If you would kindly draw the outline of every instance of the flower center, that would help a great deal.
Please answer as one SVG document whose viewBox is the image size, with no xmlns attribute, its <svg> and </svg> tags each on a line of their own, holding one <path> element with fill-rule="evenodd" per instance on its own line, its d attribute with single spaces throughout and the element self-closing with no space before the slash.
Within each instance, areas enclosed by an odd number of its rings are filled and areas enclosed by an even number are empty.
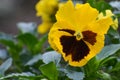
<svg viewBox="0 0 120 80">
<path fill-rule="evenodd" d="M 77 40 L 81 40 L 83 37 L 82 33 L 79 31 L 77 32 L 73 35 L 77 37 L 76 38 Z"/>
</svg>

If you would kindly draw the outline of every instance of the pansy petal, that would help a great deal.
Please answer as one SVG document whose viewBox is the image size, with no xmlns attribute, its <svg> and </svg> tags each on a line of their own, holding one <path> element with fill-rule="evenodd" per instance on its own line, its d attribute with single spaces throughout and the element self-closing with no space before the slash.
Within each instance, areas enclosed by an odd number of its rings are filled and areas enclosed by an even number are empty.
<svg viewBox="0 0 120 80">
<path fill-rule="evenodd" d="M 77 28 L 80 29 L 85 25 L 91 22 L 97 18 L 98 12 L 97 10 L 91 7 L 90 6 L 88 3 L 84 4 L 85 5 L 81 4 L 77 4 L 74 8 L 74 3 L 73 5 L 72 1 L 68 1 L 66 4 L 61 7 L 60 8 L 56 15 L 57 21 L 66 21 L 66 22 L 71 24 L 72 25 Z"/>
<path fill-rule="evenodd" d="M 49 38 L 49 42 L 51 46 L 51 47 L 60 53 L 65 57 L 65 54 L 62 52 L 63 48 L 63 47 L 60 42 L 60 37 L 64 35 L 71 36 L 73 35 L 68 31 L 69 32 L 63 31 L 68 29 L 64 29 L 62 32 L 62 28 L 58 28 L 61 26 L 59 24 L 61 23 L 55 23 L 51 30 L 50 31 L 48 37 L 49 35 L 48 40 Z M 64 58 L 66 61 L 70 59 L 70 56 L 66 56 L 68 57 Z M 58 27 L 57 28 L 57 26 L 58 26 Z"/>
<path fill-rule="evenodd" d="M 79 66 L 77 65 L 82 66 L 84 66 L 88 61 L 89 60 L 83 59 L 78 62 L 74 61 L 73 62 L 70 58 L 69 63 L 70 65 L 75 66 Z"/>
<path fill-rule="evenodd" d="M 83 31 L 89 30 L 102 35 L 106 34 L 108 30 L 109 29 L 111 24 L 113 24 L 113 22 L 111 18 L 109 17 L 105 17 L 107 18 L 101 18 L 103 19 L 96 20 L 87 25 L 82 28 L 82 32 Z"/>
<path fill-rule="evenodd" d="M 74 33 L 74 28 L 70 25 L 64 22 L 58 22 L 54 24 L 49 33 L 49 37 L 48 38 L 49 38 L 49 42 L 51 44 L 52 48 L 56 49 L 56 47 L 55 47 L 56 45 L 53 44 L 56 44 L 59 43 L 61 45 L 60 43 L 60 40 L 59 39 L 62 35 L 72 36 L 72 33 Z M 54 40 L 57 39 L 57 40 Z M 59 41 L 57 42 L 57 41 Z M 55 42 L 53 43 L 53 42 Z M 53 46 L 52 45 L 53 45 Z"/>
<path fill-rule="evenodd" d="M 102 19 L 103 17 L 103 19 L 107 17 L 111 17 L 112 21 L 113 20 L 113 24 L 110 25 L 116 30 L 118 29 L 118 21 L 117 17 L 113 14 L 111 10 L 106 10 L 105 13 L 101 12 L 98 16 L 98 19 Z M 113 17 L 114 17 L 115 18 L 113 18 Z"/>
<path fill-rule="evenodd" d="M 68 23 L 75 24 L 76 23 L 76 19 L 74 9 L 75 11 L 74 7 L 74 3 L 73 5 L 72 1 L 68 1 L 67 3 L 60 7 L 58 13 L 57 11 L 56 17 L 57 21 L 66 21 Z"/>
<path fill-rule="evenodd" d="M 104 35 L 97 34 L 96 39 L 96 43 L 94 45 L 90 45 L 88 42 L 87 45 L 88 45 L 90 49 L 90 53 L 84 58 L 89 61 L 90 59 L 99 53 L 104 46 Z"/>
<path fill-rule="evenodd" d="M 93 8 L 87 3 L 86 4 L 82 5 L 84 4 L 80 5 L 82 4 L 76 4 L 76 9 L 77 9 L 75 14 L 77 15 L 76 19 L 80 22 L 76 23 L 80 26 L 78 27 L 81 27 L 92 22 L 96 20 L 97 17 L 99 12 L 98 13 L 97 9 Z"/>
<path fill-rule="evenodd" d="M 92 24 L 88 25 L 92 27 L 88 27 L 90 28 L 88 29 L 92 28 L 90 29 L 93 30 L 95 32 L 103 35 L 107 33 L 108 29 L 109 29 L 111 24 L 113 24 L 113 22 L 111 18 L 110 17 L 102 19 L 95 21 L 97 22 L 90 23 Z"/>
</svg>

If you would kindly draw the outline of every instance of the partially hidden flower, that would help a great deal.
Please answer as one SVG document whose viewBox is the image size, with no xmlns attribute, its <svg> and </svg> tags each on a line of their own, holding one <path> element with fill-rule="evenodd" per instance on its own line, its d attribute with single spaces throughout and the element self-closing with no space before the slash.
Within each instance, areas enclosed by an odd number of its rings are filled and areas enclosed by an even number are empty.
<svg viewBox="0 0 120 80">
<path fill-rule="evenodd" d="M 56 22 L 55 15 L 55 14 L 58 9 L 58 0 L 40 0 L 36 5 L 37 16 L 41 16 L 42 20 L 43 23 L 38 26 L 38 32 L 43 34 L 49 31 L 49 30 L 54 22 Z"/>
<path fill-rule="evenodd" d="M 49 31 L 53 24 L 52 22 L 44 22 L 38 26 L 38 32 L 42 34 L 47 33 L 45 32 Z"/>
<path fill-rule="evenodd" d="M 48 35 L 49 42 L 52 48 L 62 54 L 63 58 L 72 66 L 84 66 L 88 61 L 99 53 L 104 46 L 104 38 L 105 40 L 104 34 L 106 34 L 111 24 L 113 24 L 113 22 L 110 16 L 104 18 L 98 19 L 99 13 L 96 9 L 91 7 L 88 3 L 82 4 L 77 3 L 74 7 L 74 5 L 71 0 L 69 0 L 61 7 L 59 9 L 56 15 L 57 22 L 56 22 L 50 30 L 49 34 Z"/>
<path fill-rule="evenodd" d="M 98 17 L 100 19 L 106 17 L 111 17 L 113 21 L 113 24 L 110 25 L 114 28 L 113 29 L 117 30 L 118 28 L 118 18 L 113 14 L 111 10 L 106 10 L 105 13 L 101 12 Z"/>
</svg>

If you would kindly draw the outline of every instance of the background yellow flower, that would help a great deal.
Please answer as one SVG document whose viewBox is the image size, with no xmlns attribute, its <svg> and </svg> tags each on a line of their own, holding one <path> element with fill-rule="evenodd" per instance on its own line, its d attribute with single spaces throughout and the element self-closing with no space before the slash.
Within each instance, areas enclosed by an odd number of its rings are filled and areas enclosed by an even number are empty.
<svg viewBox="0 0 120 80">
<path fill-rule="evenodd" d="M 36 5 L 37 16 L 41 16 L 42 17 L 42 21 L 43 23 L 42 24 L 38 26 L 38 32 L 43 34 L 47 32 L 48 32 L 52 25 L 56 20 L 55 18 L 55 14 L 58 9 L 58 0 L 40 0 Z M 40 27 L 42 28 L 39 28 Z"/>
<path fill-rule="evenodd" d="M 116 16 L 110 11 L 112 10 L 106 10 L 105 13 L 101 12 L 98 17 L 100 19 L 106 17 L 111 17 L 113 21 L 113 24 L 110 25 L 114 28 L 113 29 L 117 30 L 118 28 L 118 20 Z"/>
<path fill-rule="evenodd" d="M 58 4 L 58 0 L 41 0 L 36 4 L 37 16 L 42 16 L 42 15 L 46 14 L 53 15 L 51 14 L 56 13 L 56 11 Z"/>
<path fill-rule="evenodd" d="M 50 26 L 52 26 L 54 24 L 50 22 L 43 22 L 42 24 L 38 25 L 38 32 L 42 33 L 46 33 L 45 32 L 50 30 Z"/>
</svg>

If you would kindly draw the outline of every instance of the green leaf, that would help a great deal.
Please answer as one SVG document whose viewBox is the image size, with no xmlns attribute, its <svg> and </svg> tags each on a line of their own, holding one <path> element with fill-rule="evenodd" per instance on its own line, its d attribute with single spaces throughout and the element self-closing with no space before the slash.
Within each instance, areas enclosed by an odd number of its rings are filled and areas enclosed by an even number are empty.
<svg viewBox="0 0 120 80">
<path fill-rule="evenodd" d="M 4 33 L 0 33 L 0 43 L 2 43 L 2 44 L 11 48 L 15 47 L 14 40 L 12 36 L 13 35 L 8 35 Z"/>
<path fill-rule="evenodd" d="M 118 12 L 119 14 L 120 6 L 120 1 L 118 0 L 111 0 L 109 4 L 114 8 L 115 8 L 115 12 L 119 11 Z"/>
<path fill-rule="evenodd" d="M 96 74 L 98 74 L 99 78 L 102 78 L 99 80 L 103 79 L 101 80 L 112 80 L 111 76 L 109 76 L 111 75 L 107 73 L 102 71 L 100 71 Z"/>
<path fill-rule="evenodd" d="M 12 58 L 8 58 L 10 59 L 7 59 L 4 63 L 0 65 L 0 75 L 4 75 L 5 71 L 9 70 L 8 69 L 12 64 Z"/>
<path fill-rule="evenodd" d="M 98 3 L 97 1 L 96 8 L 100 11 L 98 12 L 103 12 L 108 9 L 111 9 L 112 8 L 107 2 L 103 1 L 99 1 Z"/>
<path fill-rule="evenodd" d="M 36 55 L 25 64 L 28 65 L 32 65 L 40 60 L 42 60 L 42 56 L 43 55 L 39 54 L 37 55 Z"/>
<path fill-rule="evenodd" d="M 28 72 L 24 72 L 20 73 L 12 73 L 6 76 L 0 78 L 0 80 L 3 80 L 9 78 L 22 77 L 34 77 L 35 75 L 35 74 Z"/>
<path fill-rule="evenodd" d="M 107 33 L 108 34 L 114 37 L 115 38 L 119 38 L 119 32 L 116 30 L 112 28 L 114 27 L 110 27 Z"/>
<path fill-rule="evenodd" d="M 112 79 L 113 80 L 119 80 L 120 78 L 120 59 L 118 57 L 118 61 L 112 68 L 109 72 L 110 72 Z"/>
<path fill-rule="evenodd" d="M 116 13 L 117 18 L 120 18 L 120 13 Z"/>
<path fill-rule="evenodd" d="M 43 75 L 45 76 L 50 80 L 58 80 L 58 72 L 56 66 L 52 61 L 51 63 L 50 63 L 40 66 L 40 69 Z"/>
<path fill-rule="evenodd" d="M 37 54 L 37 52 L 41 52 L 43 50 L 43 46 L 47 39 L 48 39 L 48 35 L 45 35 L 41 37 L 38 42 L 35 46 L 34 50 Z"/>
<path fill-rule="evenodd" d="M 5 46 L 10 55 L 16 63 L 17 61 L 21 60 L 19 59 L 19 55 L 18 55 L 21 50 L 21 46 L 17 44 L 17 42 L 15 38 L 11 35 L 10 35 L 4 33 L 0 33 L 0 43 Z"/>
<path fill-rule="evenodd" d="M 20 47 L 21 46 L 17 45 L 15 37 L 14 39 L 12 35 L 9 35 L 4 33 L 0 33 L 0 43 L 1 43 L 6 46 L 10 49 L 15 51 L 16 49 L 17 53 L 20 51 Z"/>
<path fill-rule="evenodd" d="M 110 44 L 112 45 L 105 46 L 102 50 L 97 56 L 98 61 L 99 60 L 102 60 L 110 56 L 111 55 L 115 54 L 120 48 L 120 44 Z"/>
<path fill-rule="evenodd" d="M 20 22 L 16 24 L 18 25 L 17 26 L 20 31 L 24 34 L 24 33 L 28 33 L 35 34 L 36 32 L 36 27 L 37 27 L 36 23 L 32 22 L 24 23 L 26 22 Z"/>
<path fill-rule="evenodd" d="M 5 40 L 1 39 L 3 40 L 0 40 L 0 44 L 1 43 L 6 46 L 10 48 L 15 48 L 15 45 L 13 41 Z"/>
<path fill-rule="evenodd" d="M 48 46 L 45 51 L 53 51 L 53 48 L 52 47 L 48 45 Z"/>
<path fill-rule="evenodd" d="M 34 47 L 38 42 L 37 38 L 33 35 L 29 33 L 24 33 L 26 34 L 22 34 L 17 37 L 19 41 L 26 45 L 27 46 L 29 50 L 33 52 Z"/>
<path fill-rule="evenodd" d="M 120 62 L 118 62 L 113 68 L 111 71 L 120 71 Z"/>
<path fill-rule="evenodd" d="M 95 8 L 96 6 L 97 1 L 95 0 L 87 0 L 87 1 L 91 6 Z"/>
<path fill-rule="evenodd" d="M 112 8 L 108 3 L 103 0 L 87 0 L 87 1 L 92 7 L 97 9 L 99 12 L 103 12 L 108 9 L 111 9 Z"/>
<path fill-rule="evenodd" d="M 93 58 L 83 67 L 85 76 L 85 80 L 89 79 L 90 78 L 92 80 L 93 78 L 93 80 L 97 77 L 96 73 L 98 69 L 99 65 L 99 63 L 96 58 L 95 56 L 94 58 Z M 94 75 L 93 76 L 93 74 L 94 74 Z"/>
<path fill-rule="evenodd" d="M 64 71 L 68 77 L 69 78 L 73 80 L 83 80 L 84 76 L 85 75 L 81 72 L 73 71 L 64 70 L 66 71 Z"/>
<path fill-rule="evenodd" d="M 112 44 L 116 44 L 120 43 L 120 41 L 119 37 L 120 39 L 119 32 L 111 27 L 110 28 L 107 33 L 106 35 L 105 42 L 106 45 Z"/>
<path fill-rule="evenodd" d="M 13 36 L 11 35 L 10 35 L 3 33 L 0 32 L 0 40 L 7 40 L 12 41 L 13 40 Z"/>
<path fill-rule="evenodd" d="M 100 61 L 99 67 L 103 67 L 103 66 L 107 68 L 106 70 L 110 69 L 108 68 L 114 66 L 117 62 L 117 58 L 112 56 L 111 56 L 109 57 L 108 57 Z"/>
<path fill-rule="evenodd" d="M 7 51 L 4 49 L 0 49 L 0 59 L 6 59 L 8 55 L 7 56 Z"/>
<path fill-rule="evenodd" d="M 13 41 L 5 40 L 1 39 L 3 40 L 0 40 L 0 44 L 1 42 L 4 46 L 5 44 L 5 46 L 7 49 L 7 50 L 10 54 L 14 60 L 19 60 L 19 55 L 17 54 L 21 51 L 21 47 L 20 46 L 15 44 Z"/>
<path fill-rule="evenodd" d="M 57 64 L 55 65 L 58 65 L 61 59 L 61 55 L 55 51 L 49 51 L 51 52 L 47 52 L 42 55 L 42 59 L 44 63 L 49 64 L 47 63 L 53 62 Z"/>
</svg>

